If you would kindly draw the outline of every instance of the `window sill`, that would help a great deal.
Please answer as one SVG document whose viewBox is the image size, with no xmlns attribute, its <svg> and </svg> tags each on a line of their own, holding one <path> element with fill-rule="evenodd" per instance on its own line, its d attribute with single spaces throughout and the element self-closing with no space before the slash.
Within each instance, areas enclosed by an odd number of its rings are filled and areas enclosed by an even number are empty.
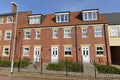
<svg viewBox="0 0 120 80">
<path fill-rule="evenodd" d="M 30 38 L 24 38 L 24 40 L 30 40 Z"/>
<path fill-rule="evenodd" d="M 53 36 L 53 39 L 57 39 L 59 38 L 54 38 Z"/>
<path fill-rule="evenodd" d="M 9 57 L 9 55 L 1 55 L 4 57 Z"/>
<path fill-rule="evenodd" d="M 87 36 L 82 36 L 82 38 L 90 38 Z"/>
<path fill-rule="evenodd" d="M 6 41 L 12 40 L 10 39 L 3 39 Z"/>
<path fill-rule="evenodd" d="M 66 38 L 73 38 L 71 37 L 63 37 Z"/>
<path fill-rule="evenodd" d="M 96 55 L 96 57 L 105 57 L 107 56 L 101 55 Z"/>
<path fill-rule="evenodd" d="M 41 38 L 36 38 L 36 40 L 39 40 Z"/>
<path fill-rule="evenodd" d="M 100 37 L 104 37 L 102 36 L 95 36 L 93 37 L 99 38 Z"/>
<path fill-rule="evenodd" d="M 28 55 L 22 55 L 28 57 L 30 56 Z"/>
<path fill-rule="evenodd" d="M 71 55 L 64 55 L 64 57 L 74 57 Z"/>
</svg>

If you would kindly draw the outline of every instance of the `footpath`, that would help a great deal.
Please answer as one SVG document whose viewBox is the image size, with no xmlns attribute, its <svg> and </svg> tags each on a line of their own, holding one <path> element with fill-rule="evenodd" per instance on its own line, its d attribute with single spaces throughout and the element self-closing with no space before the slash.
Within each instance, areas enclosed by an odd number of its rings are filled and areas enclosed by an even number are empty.
<svg viewBox="0 0 120 80">
<path fill-rule="evenodd" d="M 0 70 L 0 75 L 3 75 L 15 77 L 20 76 L 18 77 L 23 77 L 36 78 L 40 78 L 40 80 L 45 79 L 46 80 L 50 80 L 48 79 L 53 80 L 103 80 L 105 79 L 101 79 L 87 78 L 75 77 L 71 76 L 67 76 L 67 77 L 64 75 L 53 75 L 47 74 L 33 73 L 19 72 L 15 72 L 12 74 L 11 75 L 10 71 L 4 71 L 6 70 L 2 71 L 4 70 Z M 31 80 L 31 79 L 30 78 L 30 80 Z"/>
</svg>

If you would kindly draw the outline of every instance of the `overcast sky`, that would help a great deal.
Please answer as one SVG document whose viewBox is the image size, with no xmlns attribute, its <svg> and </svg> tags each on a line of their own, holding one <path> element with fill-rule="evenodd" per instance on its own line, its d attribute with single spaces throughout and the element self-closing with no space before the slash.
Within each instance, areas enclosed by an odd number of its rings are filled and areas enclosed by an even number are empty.
<svg viewBox="0 0 120 80">
<path fill-rule="evenodd" d="M 120 12 L 120 0 L 0 0 L 0 14 L 5 13 L 7 13 L 11 12 L 11 2 L 13 2 L 13 1 L 17 3 L 19 6 L 19 11 L 32 11 L 34 15 L 35 14 L 46 14 L 58 12 L 70 11 L 72 12 L 79 11 L 87 9 L 99 9 L 99 11 L 103 13 L 116 12 Z"/>
</svg>

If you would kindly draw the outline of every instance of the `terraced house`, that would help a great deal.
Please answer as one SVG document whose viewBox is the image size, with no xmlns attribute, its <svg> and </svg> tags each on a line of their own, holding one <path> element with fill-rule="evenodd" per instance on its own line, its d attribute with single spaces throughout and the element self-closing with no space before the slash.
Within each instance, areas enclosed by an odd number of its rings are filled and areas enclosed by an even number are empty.
<svg viewBox="0 0 120 80">
<path fill-rule="evenodd" d="M 17 6 L 16 5 L 12 5 L 12 12 L 10 13 L 0 14 L 0 59 L 5 60 L 11 60 L 11 55 L 13 51 L 13 40 L 15 36 L 14 37 L 15 32 L 14 34 L 15 31 L 16 17 Z M 18 38 L 19 34 L 19 27 L 23 25 L 26 21 L 27 17 L 27 15 L 31 14 L 31 11 L 27 11 L 23 12 L 19 12 L 18 17 L 17 26 L 17 30 L 16 28 L 17 32 L 16 45 L 20 45 L 18 44 L 17 44 L 19 40 L 19 36 Z M 17 58 L 17 54 L 18 56 L 17 52 L 15 54 L 15 58 Z M 16 51 L 18 51 L 18 50 L 16 47 L 15 50 Z"/>
<path fill-rule="evenodd" d="M 79 62 L 88 63 L 95 61 L 101 63 L 107 64 L 111 64 L 111 58 L 110 51 L 108 34 L 107 23 L 106 19 L 100 14 L 98 9 L 92 9 L 90 10 L 84 10 L 76 12 L 72 12 L 68 11 L 64 12 L 57 12 L 53 14 L 34 14 L 33 15 L 31 11 L 23 12 L 19 12 L 18 15 L 17 32 L 15 50 L 15 59 L 17 60 L 21 58 L 22 59 L 28 59 L 32 62 L 38 62 L 42 59 L 47 61 L 50 62 L 57 62 L 61 60 L 65 60 L 66 58 L 71 61 L 75 61 Z M 4 58 L 9 59 L 11 55 L 12 49 L 13 38 L 14 30 L 14 26 L 16 14 L 17 13 L 13 11 L 13 12 L 6 15 L 7 14 L 1 14 L 0 21 L 1 21 L 0 28 L 0 33 L 1 37 L 0 46 L 1 58 L 4 59 Z M 10 15 L 10 19 L 11 23 L 6 23 L 6 19 L 7 21 L 9 17 Z M 15 7 L 13 4 L 13 9 L 15 9 Z M 4 18 L 4 17 L 8 17 L 8 18 Z M 8 39 L 9 37 L 9 40 L 5 40 Z"/>
<path fill-rule="evenodd" d="M 76 12 L 68 12 L 70 11 L 64 12 L 57 12 L 53 14 L 32 14 L 28 16 L 26 23 L 19 28 L 21 33 L 20 37 L 19 35 L 21 41 L 20 42 L 21 50 L 20 48 L 21 57 L 22 59 L 27 58 L 31 60 L 33 62 L 39 61 L 41 58 L 50 62 L 57 62 L 60 60 L 65 60 L 66 58 L 71 61 L 77 61 L 85 63 L 89 63 L 94 61 L 102 63 L 111 64 L 110 48 L 109 47 L 108 35 L 107 22 L 104 17 L 100 14 L 98 9 L 92 9 L 90 10 L 84 10 Z"/>
</svg>

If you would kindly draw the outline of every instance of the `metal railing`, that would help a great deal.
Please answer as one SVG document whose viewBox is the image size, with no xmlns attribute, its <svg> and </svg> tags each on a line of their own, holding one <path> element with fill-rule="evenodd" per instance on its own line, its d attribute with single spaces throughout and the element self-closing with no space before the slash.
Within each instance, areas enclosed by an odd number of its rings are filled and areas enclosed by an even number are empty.
<svg viewBox="0 0 120 80">
<path fill-rule="evenodd" d="M 109 72 L 99 71 L 99 68 L 102 68 L 99 66 L 108 67 L 109 70 L 111 68 L 104 63 L 104 64 L 100 64 L 99 62 L 95 61 L 90 61 L 90 63 L 74 62 L 69 61 L 67 58 L 63 61 L 64 60 L 59 60 L 51 62 L 49 59 L 44 59 L 40 58 L 40 60 L 36 60 L 36 62 L 34 61 L 26 67 L 22 68 L 23 67 L 18 67 L 20 68 L 20 72 L 34 73 L 45 74 L 63 75 L 68 76 L 73 76 L 93 78 L 105 78 L 109 79 L 107 78 L 114 79 L 120 79 L 120 72 L 114 73 Z M 10 67 L 0 67 L 0 70 L 10 70 Z M 118 70 L 120 71 L 120 65 L 115 66 L 117 65 L 112 66 L 114 65 L 111 66 L 119 68 Z M 14 67 L 14 71 L 17 71 L 18 70 L 17 66 L 15 69 Z M 0 66 L 1 64 L 1 59 L 0 61 Z M 21 66 L 20 64 L 19 66 Z M 111 70 L 113 70 L 112 68 Z"/>
</svg>

